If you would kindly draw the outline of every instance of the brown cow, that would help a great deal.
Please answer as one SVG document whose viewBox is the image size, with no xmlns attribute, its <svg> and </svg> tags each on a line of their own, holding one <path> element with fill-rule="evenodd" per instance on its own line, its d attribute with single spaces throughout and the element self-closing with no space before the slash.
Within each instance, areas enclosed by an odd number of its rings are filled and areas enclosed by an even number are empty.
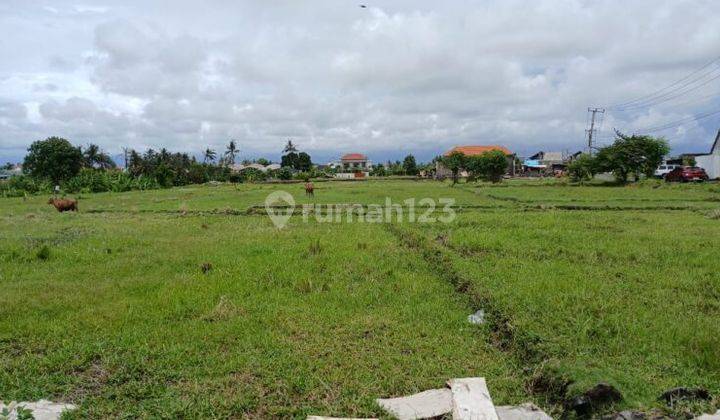
<svg viewBox="0 0 720 420">
<path fill-rule="evenodd" d="M 50 198 L 47 204 L 52 204 L 59 212 L 72 211 L 78 212 L 78 204 L 77 200 L 71 199 L 64 199 Z"/>
<path fill-rule="evenodd" d="M 305 183 L 305 189 L 306 195 L 315 197 L 314 196 L 314 187 L 313 183 L 308 181 L 308 182 Z"/>
</svg>

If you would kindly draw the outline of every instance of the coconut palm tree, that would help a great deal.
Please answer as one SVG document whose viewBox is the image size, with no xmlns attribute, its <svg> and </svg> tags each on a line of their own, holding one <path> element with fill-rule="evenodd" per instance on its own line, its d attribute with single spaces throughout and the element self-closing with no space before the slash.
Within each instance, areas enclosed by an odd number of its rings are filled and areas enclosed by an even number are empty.
<svg viewBox="0 0 720 420">
<path fill-rule="evenodd" d="M 229 165 L 231 165 L 235 163 L 235 158 L 239 151 L 234 140 L 231 140 L 228 145 L 225 153 L 226 159 L 225 163 Z"/>
<path fill-rule="evenodd" d="M 212 162 L 215 160 L 216 156 L 216 151 L 213 150 L 208 147 L 205 151 L 204 154 L 204 158 L 203 162 L 205 163 Z"/>
<path fill-rule="evenodd" d="M 83 152 L 83 161 L 85 167 L 90 168 L 94 168 L 107 169 L 116 167 L 115 163 L 108 154 L 102 151 L 97 145 L 90 143 L 87 147 Z"/>
<path fill-rule="evenodd" d="M 297 152 L 298 149 L 297 149 L 296 145 L 293 144 L 291 140 L 288 140 L 288 142 L 285 147 L 283 151 L 283 153 L 286 153 Z"/>
</svg>

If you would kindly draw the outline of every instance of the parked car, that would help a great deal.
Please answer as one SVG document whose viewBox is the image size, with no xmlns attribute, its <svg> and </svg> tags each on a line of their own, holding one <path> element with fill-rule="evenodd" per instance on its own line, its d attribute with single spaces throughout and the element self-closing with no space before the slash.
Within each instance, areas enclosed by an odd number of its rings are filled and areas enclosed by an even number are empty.
<svg viewBox="0 0 720 420">
<path fill-rule="evenodd" d="M 703 168 L 697 167 L 683 166 L 674 169 L 665 175 L 665 180 L 669 182 L 680 182 L 703 181 L 707 181 L 709 178 L 707 174 Z"/>
<path fill-rule="evenodd" d="M 656 177 L 660 178 L 664 178 L 668 173 L 677 168 L 681 167 L 681 165 L 673 164 L 667 164 L 663 163 L 655 170 L 654 175 Z"/>
</svg>

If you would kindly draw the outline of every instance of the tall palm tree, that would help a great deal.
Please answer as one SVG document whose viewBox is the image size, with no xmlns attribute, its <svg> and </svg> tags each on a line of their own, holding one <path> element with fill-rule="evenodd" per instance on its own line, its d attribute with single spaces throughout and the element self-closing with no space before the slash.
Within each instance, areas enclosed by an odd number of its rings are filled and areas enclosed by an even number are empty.
<svg viewBox="0 0 720 420">
<path fill-rule="evenodd" d="M 100 152 L 100 150 L 98 146 L 94 144 L 90 143 L 85 149 L 83 153 L 84 166 L 90 168 L 94 167 L 97 157 Z"/>
<path fill-rule="evenodd" d="M 285 147 L 283 151 L 283 153 L 297 152 L 297 147 L 293 144 L 291 140 L 288 140 L 288 142 Z"/>
<path fill-rule="evenodd" d="M 96 163 L 100 169 L 106 169 L 115 168 L 116 164 L 112 159 L 107 153 L 101 152 L 96 159 Z"/>
<path fill-rule="evenodd" d="M 115 163 L 109 155 L 101 150 L 97 145 L 90 143 L 87 147 L 83 152 L 84 166 L 88 168 L 94 168 L 107 169 L 116 167 Z"/>
<path fill-rule="evenodd" d="M 226 159 L 226 164 L 231 165 L 235 163 L 235 159 L 238 152 L 239 151 L 234 140 L 231 140 L 228 145 L 225 153 Z"/>
<path fill-rule="evenodd" d="M 208 147 L 204 153 L 204 158 L 203 162 L 205 163 L 212 162 L 215 160 L 216 156 L 216 151 L 213 150 Z"/>
<path fill-rule="evenodd" d="M 158 155 L 159 157 L 159 161 L 162 162 L 167 162 L 169 159 L 171 154 L 167 149 L 163 147 L 160 151 Z"/>
</svg>

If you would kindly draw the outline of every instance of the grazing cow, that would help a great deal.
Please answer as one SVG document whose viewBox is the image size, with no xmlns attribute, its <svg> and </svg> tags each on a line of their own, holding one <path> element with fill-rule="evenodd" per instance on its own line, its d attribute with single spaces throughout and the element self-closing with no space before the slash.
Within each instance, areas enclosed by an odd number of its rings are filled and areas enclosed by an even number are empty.
<svg viewBox="0 0 720 420">
<path fill-rule="evenodd" d="M 50 198 L 47 204 L 52 204 L 59 212 L 72 211 L 78 212 L 78 204 L 77 200 L 69 199 L 64 199 Z"/>
<path fill-rule="evenodd" d="M 306 195 L 315 197 L 314 196 L 314 187 L 313 183 L 308 181 L 308 182 L 305 183 L 305 189 Z"/>
</svg>

